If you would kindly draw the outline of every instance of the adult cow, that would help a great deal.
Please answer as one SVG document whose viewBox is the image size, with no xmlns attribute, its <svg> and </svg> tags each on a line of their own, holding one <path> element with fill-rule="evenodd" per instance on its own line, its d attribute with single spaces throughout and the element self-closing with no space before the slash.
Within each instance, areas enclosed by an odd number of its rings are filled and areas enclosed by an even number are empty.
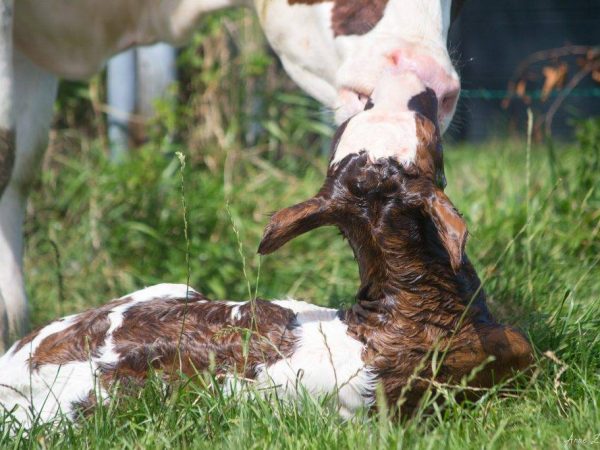
<svg viewBox="0 0 600 450">
<path fill-rule="evenodd" d="M 232 6 L 249 6 L 255 9 L 268 39 L 291 77 L 306 91 L 324 104 L 335 109 L 335 120 L 339 123 L 362 109 L 383 72 L 391 67 L 412 70 L 437 94 L 439 101 L 439 119 L 442 129 L 446 129 L 453 115 L 460 88 L 459 79 L 447 52 L 446 39 L 453 15 L 457 14 L 464 0 L 416 0 L 0 0 L 0 196 L 0 346 L 21 335 L 27 327 L 27 304 L 23 281 L 22 264 L 23 242 L 22 227 L 28 190 L 34 178 L 47 143 L 47 136 L 59 78 L 85 79 L 98 72 L 110 56 L 132 46 L 162 41 L 178 44 L 185 42 L 203 15 L 211 11 Z"/>
</svg>

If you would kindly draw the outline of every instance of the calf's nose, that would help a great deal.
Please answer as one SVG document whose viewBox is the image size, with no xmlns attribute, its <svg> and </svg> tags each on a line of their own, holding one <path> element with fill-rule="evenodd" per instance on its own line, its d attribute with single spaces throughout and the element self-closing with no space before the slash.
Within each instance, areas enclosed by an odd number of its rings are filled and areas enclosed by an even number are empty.
<svg viewBox="0 0 600 450">
<path fill-rule="evenodd" d="M 392 52 L 388 55 L 389 65 L 394 68 L 402 72 L 409 71 L 414 72 L 423 83 L 427 87 L 431 88 L 436 94 L 438 101 L 438 112 L 440 121 L 440 125 L 444 126 L 446 121 L 453 113 L 460 94 L 460 82 L 454 70 L 449 71 L 432 57 L 419 51 L 408 49 L 410 50 L 397 50 Z"/>
</svg>

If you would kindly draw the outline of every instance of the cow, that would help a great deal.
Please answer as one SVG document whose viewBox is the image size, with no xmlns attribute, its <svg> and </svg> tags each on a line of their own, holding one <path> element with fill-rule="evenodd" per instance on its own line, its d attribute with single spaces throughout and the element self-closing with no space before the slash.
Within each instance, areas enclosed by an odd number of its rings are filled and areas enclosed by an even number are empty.
<svg viewBox="0 0 600 450">
<path fill-rule="evenodd" d="M 454 112 L 460 91 L 460 80 L 449 56 L 446 42 L 450 25 L 462 6 L 465 0 L 392 0 L 46 0 L 0 0 L 0 196 L 0 346 L 2 350 L 27 330 L 27 306 L 22 267 L 23 245 L 23 222 L 28 191 L 39 167 L 46 145 L 59 78 L 83 81 L 101 70 L 109 57 L 130 47 L 162 41 L 177 45 L 185 43 L 203 16 L 209 12 L 229 7 L 244 6 L 254 9 L 270 44 L 279 57 L 287 73 L 302 89 L 335 112 L 335 121 L 339 124 L 364 109 L 383 72 L 394 68 L 411 71 L 438 97 L 438 121 L 443 132 L 447 128 Z"/>
</svg>

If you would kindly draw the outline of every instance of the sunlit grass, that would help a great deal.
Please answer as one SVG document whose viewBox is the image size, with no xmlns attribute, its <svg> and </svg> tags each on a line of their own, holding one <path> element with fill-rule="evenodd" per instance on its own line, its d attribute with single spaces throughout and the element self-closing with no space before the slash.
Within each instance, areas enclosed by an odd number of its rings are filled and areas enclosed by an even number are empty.
<svg viewBox="0 0 600 450">
<path fill-rule="evenodd" d="M 491 309 L 506 322 L 518 324 L 530 337 L 537 351 L 534 378 L 507 397 L 492 392 L 473 405 L 450 404 L 408 423 L 393 422 L 383 415 L 363 416 L 352 422 L 343 422 L 324 401 L 307 399 L 291 404 L 272 399 L 221 396 L 192 383 L 165 393 L 158 382 L 151 382 L 138 396 L 121 398 L 78 423 L 36 428 L 30 435 L 9 436 L 6 426 L 0 447 L 111 448 L 368 448 L 547 448 L 592 447 L 600 442 L 600 263 L 600 186 L 587 183 L 581 172 L 582 151 L 589 157 L 598 151 L 596 144 L 558 146 L 555 160 L 544 146 L 532 149 L 529 194 L 526 188 L 526 159 L 524 142 L 494 142 L 446 149 L 448 195 L 465 215 L 471 235 L 467 251 L 485 284 Z M 184 282 L 188 278 L 181 197 L 180 165 L 171 148 L 162 151 L 150 145 L 119 166 L 111 166 L 94 141 L 82 155 L 53 157 L 28 210 L 26 268 L 34 325 L 102 302 L 144 286 L 159 282 Z M 211 166 L 193 158 L 185 169 L 185 194 L 189 231 L 190 278 L 192 286 L 213 298 L 246 299 L 251 291 L 264 298 L 298 297 L 317 304 L 337 306 L 351 303 L 357 287 L 357 269 L 350 250 L 334 229 L 317 229 L 260 261 L 256 249 L 269 213 L 313 195 L 324 178 L 325 158 L 303 163 L 300 157 L 288 156 L 275 160 L 263 157 L 258 149 L 213 153 Z M 64 285 L 64 300 L 60 302 L 59 277 Z M 531 266 L 528 266 L 527 247 L 531 248 Z"/>
</svg>

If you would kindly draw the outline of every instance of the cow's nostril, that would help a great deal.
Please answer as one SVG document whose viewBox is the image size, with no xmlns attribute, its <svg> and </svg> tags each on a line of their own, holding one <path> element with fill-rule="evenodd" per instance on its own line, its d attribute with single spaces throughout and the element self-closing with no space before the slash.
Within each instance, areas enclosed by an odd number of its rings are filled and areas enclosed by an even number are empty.
<svg viewBox="0 0 600 450">
<path fill-rule="evenodd" d="M 453 90 L 453 91 L 446 93 L 442 98 L 441 103 L 441 107 L 444 111 L 448 111 L 452 109 L 457 101 L 459 94 L 460 90 Z"/>
</svg>

